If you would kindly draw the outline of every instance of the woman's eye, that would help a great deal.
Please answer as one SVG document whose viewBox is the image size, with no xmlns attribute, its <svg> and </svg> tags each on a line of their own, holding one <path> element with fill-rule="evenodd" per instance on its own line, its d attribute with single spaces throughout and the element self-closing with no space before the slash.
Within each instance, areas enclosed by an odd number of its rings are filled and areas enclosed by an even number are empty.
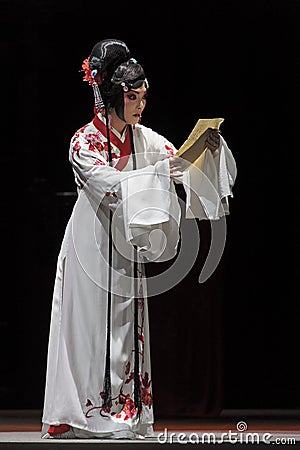
<svg viewBox="0 0 300 450">
<path fill-rule="evenodd" d="M 129 94 L 128 97 L 130 100 L 136 100 L 137 96 L 134 94 Z"/>
</svg>

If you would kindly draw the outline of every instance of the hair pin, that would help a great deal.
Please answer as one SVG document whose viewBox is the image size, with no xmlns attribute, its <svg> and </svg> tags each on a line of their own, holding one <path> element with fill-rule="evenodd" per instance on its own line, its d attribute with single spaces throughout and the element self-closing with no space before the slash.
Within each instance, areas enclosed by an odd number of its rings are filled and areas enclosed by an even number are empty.
<svg viewBox="0 0 300 450">
<path fill-rule="evenodd" d="M 123 87 L 123 91 L 126 92 L 128 92 L 129 88 L 128 87 L 125 83 L 126 82 L 121 82 L 121 86 Z"/>
</svg>

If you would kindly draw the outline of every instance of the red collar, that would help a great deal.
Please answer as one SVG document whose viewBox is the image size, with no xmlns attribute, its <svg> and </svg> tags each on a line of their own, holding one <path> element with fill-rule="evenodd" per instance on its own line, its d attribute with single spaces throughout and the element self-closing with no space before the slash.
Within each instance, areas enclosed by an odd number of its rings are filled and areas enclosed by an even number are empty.
<svg viewBox="0 0 300 450">
<path fill-rule="evenodd" d="M 111 143 L 119 149 L 120 153 L 120 159 L 114 167 L 121 171 L 127 165 L 129 157 L 131 150 L 130 135 L 127 127 L 125 134 L 125 139 L 123 143 L 112 131 L 110 134 L 110 139 Z M 94 126 L 107 138 L 106 131 L 106 125 L 102 122 L 96 114 L 93 120 Z"/>
</svg>

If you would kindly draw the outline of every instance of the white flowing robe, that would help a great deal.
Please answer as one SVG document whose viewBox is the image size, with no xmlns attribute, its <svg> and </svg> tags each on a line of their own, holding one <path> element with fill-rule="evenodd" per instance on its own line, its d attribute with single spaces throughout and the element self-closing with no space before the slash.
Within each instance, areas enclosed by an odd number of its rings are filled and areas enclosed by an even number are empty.
<svg viewBox="0 0 300 450">
<path fill-rule="evenodd" d="M 173 183 L 170 179 L 168 157 L 176 152 L 174 146 L 162 136 L 145 126 L 137 125 L 133 128 L 133 140 L 137 167 L 134 171 L 127 132 L 122 136 L 112 128 L 111 137 L 113 167 L 109 166 L 103 118 L 96 116 L 94 120 L 76 132 L 71 140 L 70 157 L 78 190 L 78 197 L 67 226 L 58 258 L 51 317 L 43 417 L 42 435 L 46 434 L 50 425 L 68 424 L 74 431 L 76 437 L 128 437 L 152 433 L 153 415 L 149 330 L 146 283 L 143 268 L 143 261 L 162 261 L 175 257 L 179 240 L 180 209 Z M 134 281 L 133 265 L 134 245 L 138 253 L 139 342 L 142 412 L 138 417 L 134 404 Z M 112 395 L 112 407 L 108 412 L 102 407 L 106 349 L 108 286 L 112 295 L 110 364 Z M 235 178 L 235 165 L 230 151 L 224 140 L 220 152 L 231 165 L 226 168 L 224 176 L 229 187 L 224 195 L 224 183 L 217 187 L 225 198 L 230 195 Z M 113 210 L 112 232 L 114 240 L 112 255 L 111 282 L 109 286 L 109 212 Z M 213 156 L 208 156 L 207 170 L 214 181 L 221 170 L 217 163 L 211 176 Z M 152 239 L 154 230 L 163 231 L 168 240 L 163 244 Z"/>
</svg>

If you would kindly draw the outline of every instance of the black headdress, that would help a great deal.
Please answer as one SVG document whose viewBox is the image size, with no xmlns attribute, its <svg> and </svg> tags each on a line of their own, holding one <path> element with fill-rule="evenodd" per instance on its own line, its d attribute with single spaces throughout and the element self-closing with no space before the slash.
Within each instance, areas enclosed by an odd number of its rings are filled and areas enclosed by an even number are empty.
<svg viewBox="0 0 300 450">
<path fill-rule="evenodd" d="M 95 108 L 98 113 L 105 108 L 108 108 L 109 97 L 112 85 L 111 84 L 111 79 L 116 68 L 122 63 L 126 61 L 130 58 L 130 51 L 124 42 L 116 39 L 106 39 L 95 44 L 89 57 L 83 61 L 82 67 L 85 73 L 84 81 L 88 81 L 93 88 L 95 100 Z"/>
<path fill-rule="evenodd" d="M 110 107 L 115 108 L 117 115 L 124 121 L 124 93 L 131 89 L 140 87 L 144 82 L 148 89 L 148 83 L 143 69 L 134 58 L 130 58 L 130 51 L 124 42 L 116 39 L 107 39 L 97 43 L 93 48 L 89 58 L 85 59 L 82 66 L 85 73 L 84 81 L 88 81 L 93 88 L 95 100 L 95 106 L 96 112 L 107 112 Z"/>
</svg>

